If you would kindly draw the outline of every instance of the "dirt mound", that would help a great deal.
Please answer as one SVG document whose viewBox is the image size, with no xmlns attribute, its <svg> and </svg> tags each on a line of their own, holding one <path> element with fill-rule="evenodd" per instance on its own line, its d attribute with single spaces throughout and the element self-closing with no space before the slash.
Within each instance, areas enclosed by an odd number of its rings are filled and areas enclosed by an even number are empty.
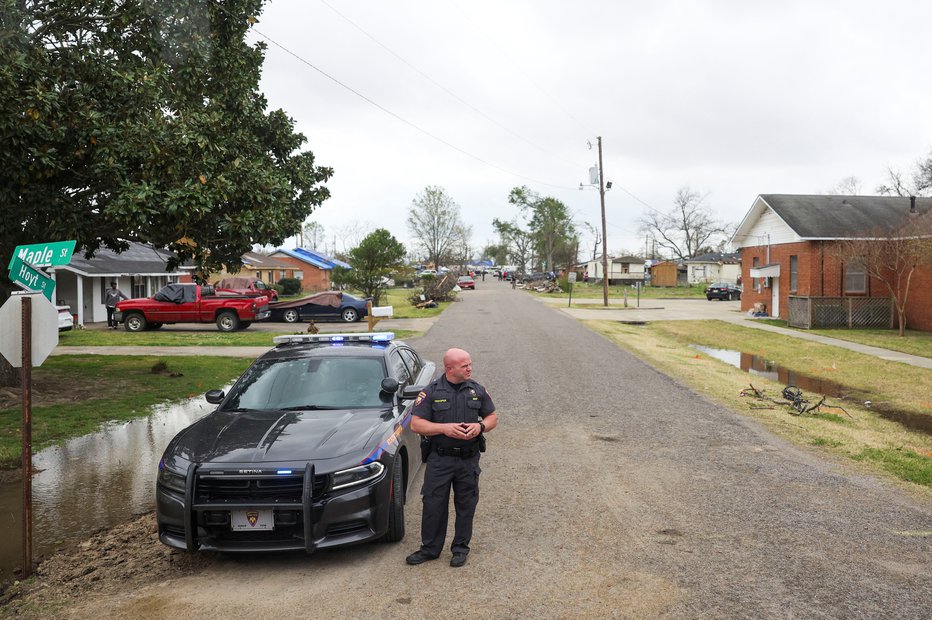
<svg viewBox="0 0 932 620">
<path fill-rule="evenodd" d="M 189 554 L 168 548 L 158 541 L 154 513 L 147 513 L 133 521 L 96 534 L 73 549 L 53 556 L 40 564 L 32 579 L 14 584 L 0 596 L 0 617 L 33 618 L 54 616 L 56 609 L 66 608 L 78 601 L 86 602 L 88 598 L 122 593 L 188 574 L 198 570 L 208 558 L 203 554 Z"/>
</svg>

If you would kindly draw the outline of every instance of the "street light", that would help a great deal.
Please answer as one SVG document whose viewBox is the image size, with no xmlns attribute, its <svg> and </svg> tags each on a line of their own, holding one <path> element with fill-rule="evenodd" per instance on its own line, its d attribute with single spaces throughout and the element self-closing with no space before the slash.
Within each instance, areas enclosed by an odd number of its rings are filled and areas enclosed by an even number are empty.
<svg viewBox="0 0 932 620">
<path fill-rule="evenodd" d="M 605 198 L 605 193 L 606 189 L 611 189 L 612 182 L 604 183 L 604 176 L 602 154 L 602 141 L 600 136 L 597 137 L 599 161 L 597 172 L 600 197 L 602 225 L 603 255 L 602 257 L 603 277 L 603 305 L 608 307 L 608 273 L 606 223 Z M 593 178 L 592 169 L 590 169 L 590 185 L 596 184 Z M 579 190 L 583 190 L 584 184 L 580 182 Z"/>
</svg>

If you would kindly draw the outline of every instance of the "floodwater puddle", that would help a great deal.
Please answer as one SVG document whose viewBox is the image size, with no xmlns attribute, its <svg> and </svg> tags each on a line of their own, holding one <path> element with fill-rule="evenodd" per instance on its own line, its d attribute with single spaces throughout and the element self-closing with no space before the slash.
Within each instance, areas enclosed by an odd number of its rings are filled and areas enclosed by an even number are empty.
<svg viewBox="0 0 932 620">
<path fill-rule="evenodd" d="M 32 507 L 33 513 L 33 555 L 34 561 L 87 537 L 97 530 L 113 526 L 154 508 L 154 489 L 158 462 L 165 447 L 176 433 L 213 409 L 201 396 L 178 403 L 154 407 L 149 416 L 124 422 L 106 424 L 97 432 L 70 440 L 62 445 L 48 448 L 33 455 Z M 0 583 L 10 579 L 22 564 L 22 481 L 0 484 Z"/>
<path fill-rule="evenodd" d="M 709 347 L 701 345 L 691 344 L 689 346 L 709 356 L 734 366 L 750 374 L 760 376 L 786 386 L 794 385 L 803 391 L 841 400 L 864 402 L 863 395 L 857 389 L 848 387 L 833 381 L 816 377 L 785 368 L 776 363 L 761 356 L 739 351 Z M 932 416 L 874 406 L 872 410 L 882 417 L 898 423 L 910 429 L 932 435 Z"/>
</svg>

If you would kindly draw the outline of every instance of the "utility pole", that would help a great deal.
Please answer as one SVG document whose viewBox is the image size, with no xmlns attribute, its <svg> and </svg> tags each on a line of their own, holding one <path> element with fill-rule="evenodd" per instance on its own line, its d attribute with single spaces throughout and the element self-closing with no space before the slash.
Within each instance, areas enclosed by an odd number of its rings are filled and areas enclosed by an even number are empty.
<svg viewBox="0 0 932 620">
<path fill-rule="evenodd" d="M 605 192 L 604 173 L 602 155 L 602 140 L 600 135 L 597 138 L 598 145 L 599 167 L 599 187 L 601 207 L 602 229 L 603 255 L 602 259 L 603 269 L 603 305 L 608 307 L 608 282 L 609 276 L 607 254 L 607 246 L 605 198 Z"/>
</svg>

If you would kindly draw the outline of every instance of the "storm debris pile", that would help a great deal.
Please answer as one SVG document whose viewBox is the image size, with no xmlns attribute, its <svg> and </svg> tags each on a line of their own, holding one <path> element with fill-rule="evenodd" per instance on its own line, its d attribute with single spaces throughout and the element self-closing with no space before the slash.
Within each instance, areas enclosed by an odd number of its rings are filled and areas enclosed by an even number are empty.
<svg viewBox="0 0 932 620">
<path fill-rule="evenodd" d="M 442 302 L 455 300 L 457 293 L 453 290 L 456 284 L 458 276 L 455 272 L 449 272 L 436 277 L 423 279 L 423 287 L 421 291 L 408 298 L 410 302 L 417 307 L 435 307 L 428 305 L 421 305 L 430 302 Z"/>
</svg>

